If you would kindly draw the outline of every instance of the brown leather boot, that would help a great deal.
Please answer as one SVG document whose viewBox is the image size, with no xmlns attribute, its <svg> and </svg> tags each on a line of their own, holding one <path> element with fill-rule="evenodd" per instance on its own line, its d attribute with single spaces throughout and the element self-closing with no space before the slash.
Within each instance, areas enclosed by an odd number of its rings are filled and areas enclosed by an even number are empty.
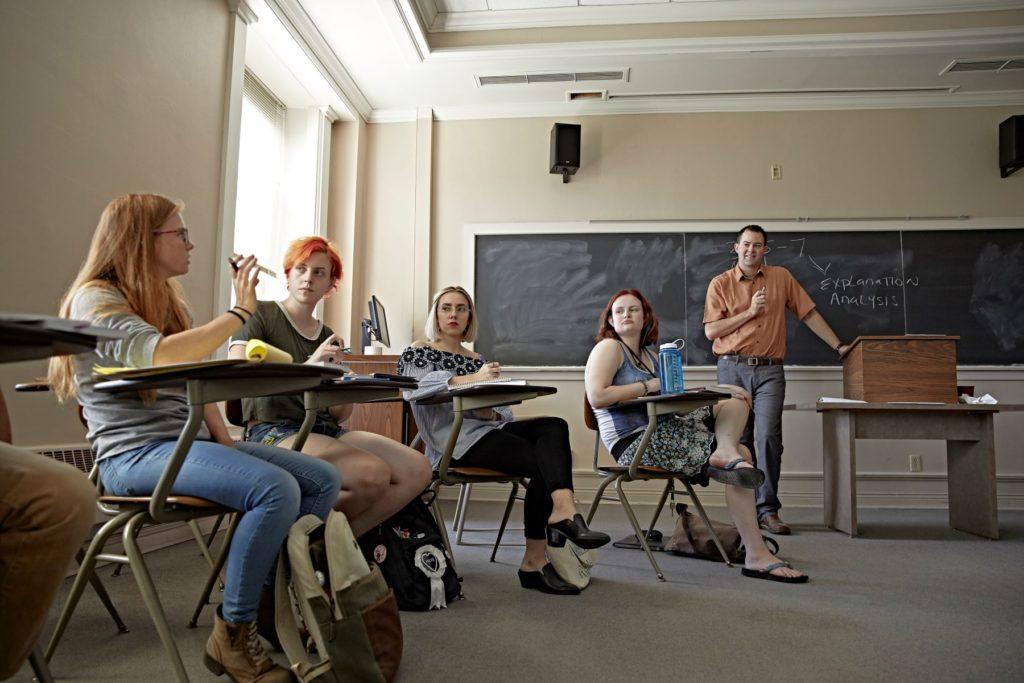
<svg viewBox="0 0 1024 683">
<path fill-rule="evenodd" d="M 289 670 L 277 665 L 267 656 L 259 640 L 254 623 L 230 624 L 222 620 L 219 608 L 215 618 L 214 628 L 206 644 L 204 663 L 209 670 L 218 676 L 225 673 L 235 683 L 286 683 L 293 680 L 292 674 Z"/>
<path fill-rule="evenodd" d="M 759 525 L 761 529 L 766 530 L 775 535 L 788 535 L 792 532 L 790 526 L 782 521 L 780 517 L 777 513 L 769 513 L 759 518 Z"/>
</svg>

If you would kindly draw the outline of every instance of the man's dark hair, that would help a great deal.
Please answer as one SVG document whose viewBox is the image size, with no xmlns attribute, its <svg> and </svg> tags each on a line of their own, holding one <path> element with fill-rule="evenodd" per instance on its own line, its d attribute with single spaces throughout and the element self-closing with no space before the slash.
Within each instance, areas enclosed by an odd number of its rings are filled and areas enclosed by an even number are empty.
<svg viewBox="0 0 1024 683">
<path fill-rule="evenodd" d="M 745 226 L 736 233 L 735 243 L 739 245 L 743 233 L 746 231 L 751 231 L 760 233 L 766 245 L 767 245 L 768 240 L 766 231 L 760 226 L 755 224 L 752 224 Z"/>
</svg>

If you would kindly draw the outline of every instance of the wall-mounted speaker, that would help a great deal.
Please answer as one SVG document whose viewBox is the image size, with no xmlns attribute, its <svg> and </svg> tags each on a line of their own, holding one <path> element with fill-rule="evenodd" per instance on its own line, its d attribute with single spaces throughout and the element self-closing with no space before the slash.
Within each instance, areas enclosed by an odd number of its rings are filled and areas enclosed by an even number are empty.
<svg viewBox="0 0 1024 683">
<path fill-rule="evenodd" d="M 1003 121 L 999 127 L 999 155 L 1000 175 L 1003 179 L 1024 166 L 1024 115 L 1014 115 Z"/>
<path fill-rule="evenodd" d="M 551 131 L 550 152 L 550 174 L 561 174 L 563 178 L 563 183 L 568 183 L 570 175 L 574 175 L 580 167 L 581 129 L 581 124 L 555 123 Z"/>
</svg>

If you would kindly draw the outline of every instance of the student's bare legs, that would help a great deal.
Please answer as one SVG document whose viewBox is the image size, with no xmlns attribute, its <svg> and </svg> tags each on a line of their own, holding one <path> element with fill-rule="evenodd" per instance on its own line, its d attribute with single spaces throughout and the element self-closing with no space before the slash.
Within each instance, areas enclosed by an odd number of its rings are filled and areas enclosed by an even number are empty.
<svg viewBox="0 0 1024 683">
<path fill-rule="evenodd" d="M 767 547 L 761 534 L 757 520 L 754 490 L 728 484 L 725 488 L 728 509 L 746 548 L 745 567 L 752 569 L 762 569 L 779 560 Z M 775 568 L 771 573 L 780 576 L 797 577 L 804 573 L 788 567 Z M 751 454 L 745 446 L 739 445 L 738 450 L 738 457 L 742 457 L 745 462 L 741 466 L 750 466 Z"/>
<path fill-rule="evenodd" d="M 330 461 L 342 474 L 342 487 L 334 507 L 345 514 L 355 535 L 359 536 L 391 516 L 427 487 L 431 475 L 429 463 L 423 454 L 377 434 L 365 432 L 349 432 L 336 439 L 319 434 L 311 434 L 303 448 L 304 453 Z M 280 443 L 282 447 L 291 448 L 295 437 L 291 436 Z"/>
<path fill-rule="evenodd" d="M 753 466 L 749 450 L 739 444 L 739 440 L 746 425 L 749 409 L 745 401 L 735 398 L 731 398 L 714 404 L 712 411 L 715 421 L 715 431 L 717 448 L 708 461 L 710 465 L 716 467 L 723 467 L 741 457 L 744 461 L 736 465 L 737 468 L 749 468 Z"/>
</svg>

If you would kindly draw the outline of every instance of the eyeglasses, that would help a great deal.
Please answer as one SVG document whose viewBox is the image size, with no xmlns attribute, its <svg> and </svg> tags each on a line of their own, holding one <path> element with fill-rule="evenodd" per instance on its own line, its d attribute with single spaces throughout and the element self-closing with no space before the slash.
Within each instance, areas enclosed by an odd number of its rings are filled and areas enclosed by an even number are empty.
<svg viewBox="0 0 1024 683">
<path fill-rule="evenodd" d="M 153 234 L 158 235 L 174 233 L 178 235 L 182 242 L 189 243 L 189 232 L 187 228 L 182 228 L 173 230 L 154 231 Z"/>
</svg>

